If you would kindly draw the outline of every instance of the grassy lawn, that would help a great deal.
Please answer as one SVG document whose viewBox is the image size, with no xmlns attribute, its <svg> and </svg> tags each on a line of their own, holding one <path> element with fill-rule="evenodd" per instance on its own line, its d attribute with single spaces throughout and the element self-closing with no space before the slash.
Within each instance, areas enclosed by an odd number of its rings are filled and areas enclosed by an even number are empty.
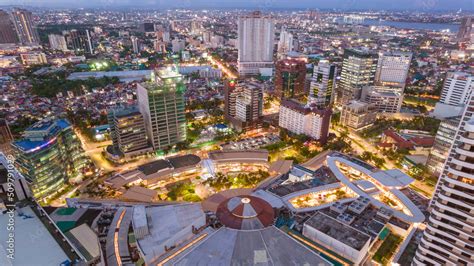
<svg viewBox="0 0 474 266">
<path fill-rule="evenodd" d="M 400 243 L 402 242 L 402 238 L 398 235 L 390 234 L 387 238 L 382 244 L 372 258 L 375 261 L 382 264 L 383 265 L 388 265 L 390 259 L 391 259 Z"/>
</svg>

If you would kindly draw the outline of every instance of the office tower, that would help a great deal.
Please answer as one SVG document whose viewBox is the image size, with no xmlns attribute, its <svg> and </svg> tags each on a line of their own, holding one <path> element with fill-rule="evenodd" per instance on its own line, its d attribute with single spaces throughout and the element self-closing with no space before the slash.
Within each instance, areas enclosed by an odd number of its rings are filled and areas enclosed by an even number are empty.
<svg viewBox="0 0 474 266">
<path fill-rule="evenodd" d="M 184 50 L 185 48 L 185 40 L 177 39 L 173 39 L 172 42 L 172 52 L 174 53 L 178 53 Z"/>
<path fill-rule="evenodd" d="M 468 106 L 464 111 L 453 143 L 441 174 L 438 181 L 434 195 L 430 203 L 430 209 L 431 213 L 413 261 L 413 265 L 472 265 L 474 261 L 474 246 L 473 241 L 474 225 L 474 214 L 473 201 L 474 189 L 474 155 L 473 151 L 474 137 L 474 97 L 469 97 Z"/>
<path fill-rule="evenodd" d="M 376 119 L 377 112 L 376 111 L 376 107 L 372 104 L 366 103 L 359 101 L 354 100 L 342 106 L 340 121 L 341 125 L 349 127 L 355 129 L 359 129 L 369 125 L 373 123 Z"/>
<path fill-rule="evenodd" d="M 234 81 L 226 82 L 224 89 L 225 99 L 225 112 L 224 110 L 225 119 L 230 122 L 232 127 L 237 130 L 242 130 L 258 126 L 263 113 L 263 89 L 257 84 L 246 82 L 242 82 L 238 84 Z"/>
<path fill-rule="evenodd" d="M 403 94 L 398 90 L 391 87 L 375 86 L 366 86 L 362 88 L 361 96 L 360 101 L 368 103 L 374 105 L 377 112 L 384 113 L 399 113 L 403 102 Z"/>
<path fill-rule="evenodd" d="M 286 54 L 291 51 L 293 51 L 293 35 L 287 31 L 285 27 L 282 27 L 278 44 L 278 50 L 277 48 L 278 53 L 280 56 L 284 56 Z"/>
<path fill-rule="evenodd" d="M 68 42 L 71 46 L 74 51 L 83 52 L 87 54 L 93 54 L 93 49 L 91 37 L 89 31 L 90 30 L 85 29 L 83 30 L 71 30 L 68 35 Z"/>
<path fill-rule="evenodd" d="M 140 39 L 139 39 L 135 36 L 131 36 L 132 49 L 133 53 L 138 54 L 140 51 Z"/>
<path fill-rule="evenodd" d="M 371 52 L 365 49 L 364 50 L 350 49 L 345 49 L 344 54 L 341 76 L 341 81 L 338 87 L 337 99 L 336 100 L 339 105 L 343 105 L 352 100 L 357 100 L 360 98 L 361 88 L 368 85 L 373 85 L 375 74 L 377 67 L 377 54 Z"/>
<path fill-rule="evenodd" d="M 274 81 L 275 87 L 275 93 L 278 98 L 298 98 L 304 95 L 305 93 L 306 67 L 306 61 L 299 59 L 283 59 L 276 62 L 275 77 Z"/>
<path fill-rule="evenodd" d="M 309 97 L 308 101 L 313 104 L 314 104 L 320 108 L 324 108 L 328 106 L 333 104 L 335 96 L 336 88 L 337 67 L 326 60 L 320 60 L 317 66 L 314 67 L 313 76 L 311 80 L 310 87 Z"/>
<path fill-rule="evenodd" d="M 209 44 L 211 42 L 212 32 L 207 31 L 203 31 L 202 34 L 202 40 L 204 44 Z"/>
<path fill-rule="evenodd" d="M 62 119 L 44 119 L 27 128 L 23 134 L 23 138 L 12 143 L 13 151 L 15 158 L 15 164 L 19 172 L 23 174 L 27 180 L 31 181 L 31 190 L 36 198 L 44 198 L 53 195 L 71 180 L 76 181 L 82 179 L 85 168 L 89 166 L 89 161 L 86 156 L 79 140 L 75 134 L 70 123 L 66 120 Z"/>
<path fill-rule="evenodd" d="M 452 117 L 461 115 L 472 93 L 473 87 L 474 76 L 470 74 L 461 72 L 448 72 L 444 82 L 442 90 L 440 99 L 438 103 L 436 103 L 433 115 L 434 116 L 441 119 L 442 118 Z"/>
<path fill-rule="evenodd" d="M 453 142 L 455 138 L 456 132 L 460 122 L 461 117 L 459 116 L 442 120 L 436 134 L 434 144 L 431 150 L 428 158 L 427 165 L 430 171 L 434 174 L 438 176 L 442 173 L 443 167 L 447 157 L 449 156 L 449 151 Z"/>
<path fill-rule="evenodd" d="M 286 129 L 295 134 L 304 134 L 323 143 L 327 141 L 331 116 L 332 113 L 331 108 L 319 109 L 316 107 L 306 107 L 299 103 L 293 100 L 282 100 L 279 112 L 279 126 Z"/>
<path fill-rule="evenodd" d="M 461 20 L 461 24 L 459 30 L 457 34 L 457 41 L 460 42 L 467 42 L 471 40 L 472 32 L 473 25 L 474 21 L 472 17 L 465 17 Z"/>
<path fill-rule="evenodd" d="M 67 45 L 65 37 L 63 35 L 55 34 L 49 34 L 48 37 L 50 47 L 52 50 L 56 50 L 67 51 Z"/>
<path fill-rule="evenodd" d="M 183 82 L 183 76 L 178 73 L 177 69 L 167 68 L 163 68 L 152 73 L 151 81 L 137 84 L 137 93 L 140 113 L 144 116 L 148 138 L 151 142 L 155 150 L 163 149 L 176 144 L 185 140 L 186 136 L 185 105 L 184 96 L 185 86 Z"/>
<path fill-rule="evenodd" d="M 191 32 L 192 34 L 196 34 L 197 35 L 201 33 L 203 29 L 202 21 L 197 20 L 193 20 L 191 23 Z"/>
<path fill-rule="evenodd" d="M 269 16 L 264 16 L 258 10 L 247 15 L 239 17 L 238 22 L 238 68 L 239 74 L 243 76 L 250 75 L 258 75 L 260 68 L 273 68 L 274 29 L 274 20 Z"/>
<path fill-rule="evenodd" d="M 19 40 L 22 44 L 29 45 L 38 45 L 40 41 L 38 33 L 33 21 L 33 16 L 31 12 L 24 9 L 14 9 L 12 13 L 12 17 L 13 21 Z"/>
<path fill-rule="evenodd" d="M 18 41 L 17 33 L 16 33 L 14 24 L 12 22 L 10 16 L 6 11 L 0 10 L 0 43 L 17 43 Z"/>
<path fill-rule="evenodd" d="M 399 88 L 402 93 L 406 83 L 406 82 L 411 61 L 412 57 L 412 53 L 402 52 L 387 52 L 379 55 L 377 68 L 375 78 L 375 83 L 378 85 L 397 87 Z"/>
<path fill-rule="evenodd" d="M 12 141 L 13 141 L 13 137 L 11 133 L 10 129 L 6 120 L 4 119 L 0 119 L 0 152 L 2 152 L 6 154 L 10 154 L 11 148 L 10 146 Z"/>
<path fill-rule="evenodd" d="M 108 115 L 108 123 L 110 126 L 110 134 L 113 142 L 114 154 L 118 154 L 119 156 L 128 158 L 144 154 L 148 152 L 152 151 L 151 147 L 148 142 L 147 134 L 145 126 L 145 122 L 142 114 L 141 114 L 136 106 L 131 106 L 129 107 L 120 107 L 109 110 Z"/>
</svg>

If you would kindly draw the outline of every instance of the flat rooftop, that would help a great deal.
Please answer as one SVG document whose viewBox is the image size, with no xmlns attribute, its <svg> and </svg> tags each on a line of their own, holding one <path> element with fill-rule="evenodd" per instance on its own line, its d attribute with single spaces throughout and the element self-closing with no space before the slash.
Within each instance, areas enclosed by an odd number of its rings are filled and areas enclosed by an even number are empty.
<svg viewBox="0 0 474 266">
<path fill-rule="evenodd" d="M 0 234 L 0 238 L 2 249 L 2 256 L 0 256 L 0 265 L 59 265 L 66 261 L 70 261 L 68 257 L 55 239 L 29 206 L 25 206 L 19 210 L 24 214 L 20 216 L 18 210 L 15 214 L 15 234 L 14 238 L 15 244 L 15 257 L 14 261 L 9 260 L 6 256 L 5 246 L 8 239 L 8 234 L 4 230 L 4 233 Z M 5 230 L 9 222 L 9 216 L 6 214 L 0 214 L 0 226 Z"/>
<path fill-rule="evenodd" d="M 269 154 L 267 150 L 248 150 L 244 151 L 238 150 L 221 150 L 217 151 L 212 151 L 208 154 L 210 159 L 214 161 L 268 161 L 268 156 Z"/>
<path fill-rule="evenodd" d="M 195 246 L 190 248 L 190 252 L 184 252 L 165 264 L 166 265 L 331 265 L 330 263 L 286 234 L 275 227 L 273 226 L 261 230 L 247 231 L 241 231 L 223 227 Z"/>
<path fill-rule="evenodd" d="M 200 204 L 180 204 L 173 205 L 149 207 L 145 207 L 146 216 L 143 215 L 143 209 L 138 209 L 133 214 L 134 223 L 133 224 L 135 230 L 138 226 L 142 226 L 146 223 L 150 233 L 143 238 L 137 240 L 140 247 L 144 255 L 147 264 L 151 264 L 157 261 L 159 257 L 166 253 L 165 246 L 170 247 L 178 244 L 192 237 L 192 226 L 199 227 L 205 224 L 205 216 Z"/>
<path fill-rule="evenodd" d="M 281 185 L 274 186 L 269 189 L 268 190 L 274 194 L 281 197 L 288 195 L 292 193 L 307 189 L 309 189 L 330 184 L 339 182 L 332 172 L 331 172 L 327 166 L 323 166 L 318 169 L 314 171 L 305 168 L 301 166 L 296 166 L 292 168 L 294 169 L 301 170 L 295 167 L 299 167 L 309 172 L 307 173 L 312 173 L 312 178 L 304 181 Z"/>
<path fill-rule="evenodd" d="M 321 212 L 318 212 L 308 220 L 305 224 L 347 245 L 357 250 L 361 250 L 367 242 L 371 240 L 370 236 L 355 229 Z"/>
</svg>

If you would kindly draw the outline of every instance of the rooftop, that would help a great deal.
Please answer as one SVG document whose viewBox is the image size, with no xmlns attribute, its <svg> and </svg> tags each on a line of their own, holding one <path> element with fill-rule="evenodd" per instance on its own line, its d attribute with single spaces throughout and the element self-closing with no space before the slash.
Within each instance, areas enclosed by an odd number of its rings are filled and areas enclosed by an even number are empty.
<svg viewBox="0 0 474 266">
<path fill-rule="evenodd" d="M 261 230 L 249 231 L 241 231 L 223 227 L 198 244 L 188 252 L 184 252 L 164 265 L 331 265 L 331 264 L 309 249 L 302 245 L 280 230 L 273 226 L 271 226 Z"/>
<path fill-rule="evenodd" d="M 24 138 L 14 142 L 13 145 L 17 147 L 21 150 L 27 152 L 33 152 L 45 147 L 52 143 L 56 140 L 55 136 L 61 131 L 71 126 L 67 120 L 63 119 L 56 120 L 43 120 L 36 123 L 25 130 L 24 134 Z"/>
<path fill-rule="evenodd" d="M 59 265 L 64 262 L 69 260 L 68 256 L 67 256 L 56 240 L 33 211 L 30 206 L 26 206 L 17 210 L 15 213 L 15 234 L 14 239 L 15 247 L 15 256 L 14 265 Z M 9 214 L 0 214 L 0 225 L 6 229 L 9 222 Z M 6 252 L 5 255 L 0 256 L 0 265 L 12 265 L 13 261 L 7 259 Z M 7 243 L 8 237 L 8 233 L 2 233 L 0 236 L 0 240 L 4 248 L 4 243 Z"/>
<path fill-rule="evenodd" d="M 308 220 L 305 224 L 353 248 L 357 250 L 361 250 L 368 241 L 370 241 L 370 236 L 355 229 L 327 215 L 320 212 L 318 212 Z"/>
</svg>

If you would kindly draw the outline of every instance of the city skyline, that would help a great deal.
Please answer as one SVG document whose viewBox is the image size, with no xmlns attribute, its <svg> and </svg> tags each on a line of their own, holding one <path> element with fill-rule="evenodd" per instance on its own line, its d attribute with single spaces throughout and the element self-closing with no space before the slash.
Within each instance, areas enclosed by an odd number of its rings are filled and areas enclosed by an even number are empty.
<svg viewBox="0 0 474 266">
<path fill-rule="evenodd" d="M 449 0 L 436 0 L 432 1 L 426 0 L 419 0 L 415 1 L 405 0 L 395 2 L 388 0 L 338 0 L 329 2 L 322 0 L 300 0 L 295 3 L 290 4 L 284 0 L 249 0 L 239 1 L 238 5 L 234 1 L 226 0 L 210 0 L 195 2 L 187 0 L 168 1 L 164 0 L 150 0 L 137 2 L 129 0 L 105 0 L 94 2 L 80 0 L 73 3 L 62 0 L 46 0 L 39 4 L 35 1 L 31 0 L 24 0 L 20 2 L 11 0 L 1 0 L 0 7 L 9 5 L 16 6 L 21 5 L 34 7 L 55 8 L 92 8 L 111 7 L 115 9 L 126 8 L 186 8 L 195 9 L 216 8 L 234 8 L 257 9 L 265 10 L 270 9 L 325 9 L 360 10 L 406 10 L 426 12 L 447 11 L 457 11 L 461 9 L 465 11 L 474 11 L 474 3 L 470 0 L 458 0 L 454 7 Z"/>
<path fill-rule="evenodd" d="M 338 0 L 331 2 L 318 1 L 246 0 L 236 3 L 229 0 L 161 1 L 102 0 L 91 3 L 79 0 L 63 10 L 64 0 L 45 0 L 42 7 L 31 7 L 35 0 L 19 2 L 28 7 L 0 7 L 0 233 L 0 265 L 138 265 L 188 266 L 199 265 L 418 265 L 472 265 L 474 260 L 474 16 L 467 1 L 417 0 L 412 1 Z M 394 7 L 413 11 L 390 11 Z"/>
</svg>

